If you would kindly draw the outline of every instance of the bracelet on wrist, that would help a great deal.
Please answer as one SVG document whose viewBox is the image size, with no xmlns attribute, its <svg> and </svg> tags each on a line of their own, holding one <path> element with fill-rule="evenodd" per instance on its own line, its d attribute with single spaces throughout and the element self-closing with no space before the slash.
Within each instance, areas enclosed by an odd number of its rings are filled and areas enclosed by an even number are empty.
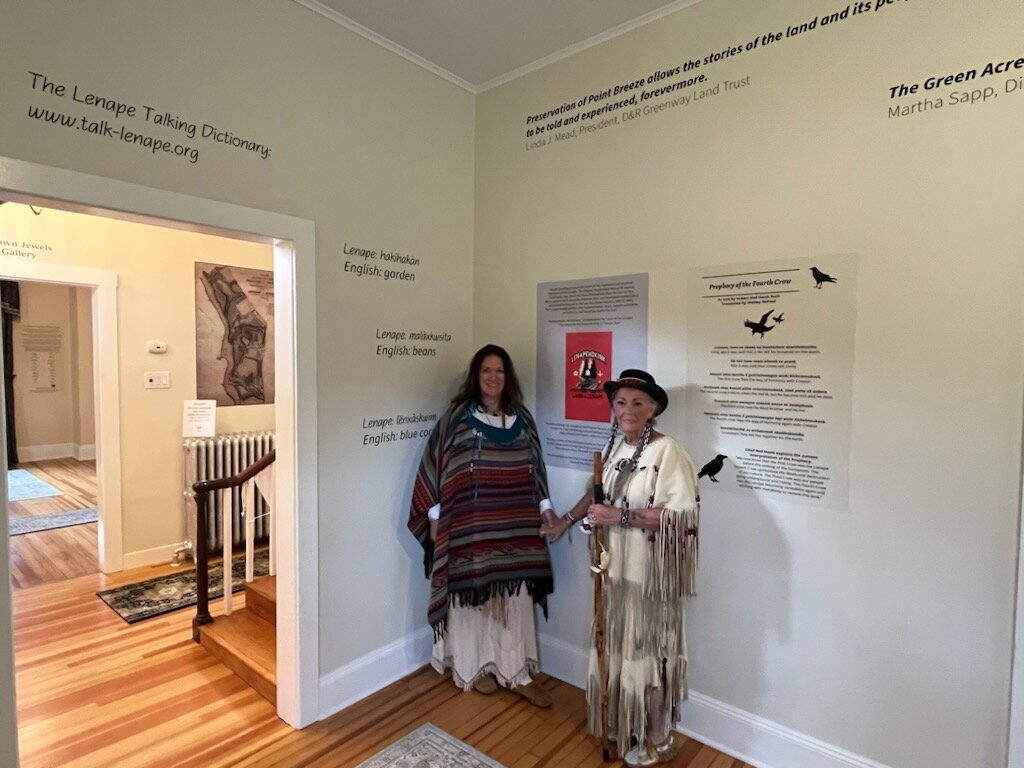
<svg viewBox="0 0 1024 768">
<path fill-rule="evenodd" d="M 575 518 L 571 515 L 571 511 L 568 511 L 565 516 L 567 517 L 570 522 L 570 524 L 577 522 L 577 519 Z"/>
<path fill-rule="evenodd" d="M 620 527 L 629 527 L 630 525 L 629 511 L 627 508 L 623 508 L 621 513 L 620 520 Z"/>
</svg>

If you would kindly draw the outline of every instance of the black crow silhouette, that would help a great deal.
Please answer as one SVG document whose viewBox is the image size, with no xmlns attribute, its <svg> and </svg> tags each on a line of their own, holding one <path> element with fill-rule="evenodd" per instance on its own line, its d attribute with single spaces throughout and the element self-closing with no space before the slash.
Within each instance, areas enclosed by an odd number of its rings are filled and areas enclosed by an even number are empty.
<svg viewBox="0 0 1024 768">
<path fill-rule="evenodd" d="M 779 314 L 773 317 L 772 319 L 778 324 L 783 322 L 784 313 L 779 313 Z"/>
<path fill-rule="evenodd" d="M 722 470 L 724 463 L 724 459 L 729 458 L 725 455 L 717 453 L 716 457 L 705 464 L 698 473 L 698 477 L 702 477 L 706 476 L 713 482 L 719 482 L 715 476 Z"/>
<path fill-rule="evenodd" d="M 812 275 L 816 282 L 815 288 L 821 289 L 822 283 L 828 282 L 829 283 L 837 283 L 837 279 L 821 271 L 816 267 L 812 266 L 810 269 Z"/>
<path fill-rule="evenodd" d="M 752 334 L 759 333 L 763 339 L 764 333 L 775 327 L 766 324 L 772 313 L 772 309 L 769 309 L 761 318 L 759 322 L 747 320 L 744 322 L 744 326 L 750 328 Z"/>
</svg>

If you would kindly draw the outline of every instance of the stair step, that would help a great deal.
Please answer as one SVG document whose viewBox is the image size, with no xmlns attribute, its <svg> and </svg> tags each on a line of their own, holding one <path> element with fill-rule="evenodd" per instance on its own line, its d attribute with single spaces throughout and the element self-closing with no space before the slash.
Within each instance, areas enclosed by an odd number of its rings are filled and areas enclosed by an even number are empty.
<svg viewBox="0 0 1024 768">
<path fill-rule="evenodd" d="M 200 643 L 214 656 L 263 696 L 276 706 L 276 629 L 246 607 L 233 612 L 231 616 L 216 616 L 214 623 L 200 626 Z"/>
<path fill-rule="evenodd" d="M 276 627 L 276 576 L 263 576 L 245 584 L 245 606 L 270 624 Z"/>
</svg>

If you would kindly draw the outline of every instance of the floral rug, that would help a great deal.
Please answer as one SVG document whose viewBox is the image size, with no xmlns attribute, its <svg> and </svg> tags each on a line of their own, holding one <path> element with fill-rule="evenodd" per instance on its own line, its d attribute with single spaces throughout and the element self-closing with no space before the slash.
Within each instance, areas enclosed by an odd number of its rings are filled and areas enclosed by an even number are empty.
<svg viewBox="0 0 1024 768">
<path fill-rule="evenodd" d="M 196 572 L 194 568 L 163 577 L 155 578 L 96 593 L 98 597 L 130 624 L 196 604 Z M 223 597 L 223 568 L 219 563 L 210 565 L 208 573 L 209 600 Z M 233 557 L 232 570 L 232 592 L 244 590 L 245 563 L 243 554 Z M 269 557 L 266 549 L 254 553 L 254 571 L 256 576 L 266 575 L 269 571 Z"/>
<path fill-rule="evenodd" d="M 500 764 L 456 738 L 430 723 L 426 724 L 390 745 L 369 759 L 359 764 L 358 768 L 505 768 Z"/>
</svg>

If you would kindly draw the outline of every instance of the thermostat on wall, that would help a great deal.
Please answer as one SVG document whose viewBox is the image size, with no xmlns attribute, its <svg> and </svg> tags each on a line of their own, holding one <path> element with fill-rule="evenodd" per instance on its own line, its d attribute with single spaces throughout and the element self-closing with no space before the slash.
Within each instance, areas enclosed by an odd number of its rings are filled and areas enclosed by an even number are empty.
<svg viewBox="0 0 1024 768">
<path fill-rule="evenodd" d="M 147 343 L 147 352 L 154 354 L 161 354 L 167 352 L 167 347 L 166 342 L 159 340 L 152 340 Z"/>
</svg>

